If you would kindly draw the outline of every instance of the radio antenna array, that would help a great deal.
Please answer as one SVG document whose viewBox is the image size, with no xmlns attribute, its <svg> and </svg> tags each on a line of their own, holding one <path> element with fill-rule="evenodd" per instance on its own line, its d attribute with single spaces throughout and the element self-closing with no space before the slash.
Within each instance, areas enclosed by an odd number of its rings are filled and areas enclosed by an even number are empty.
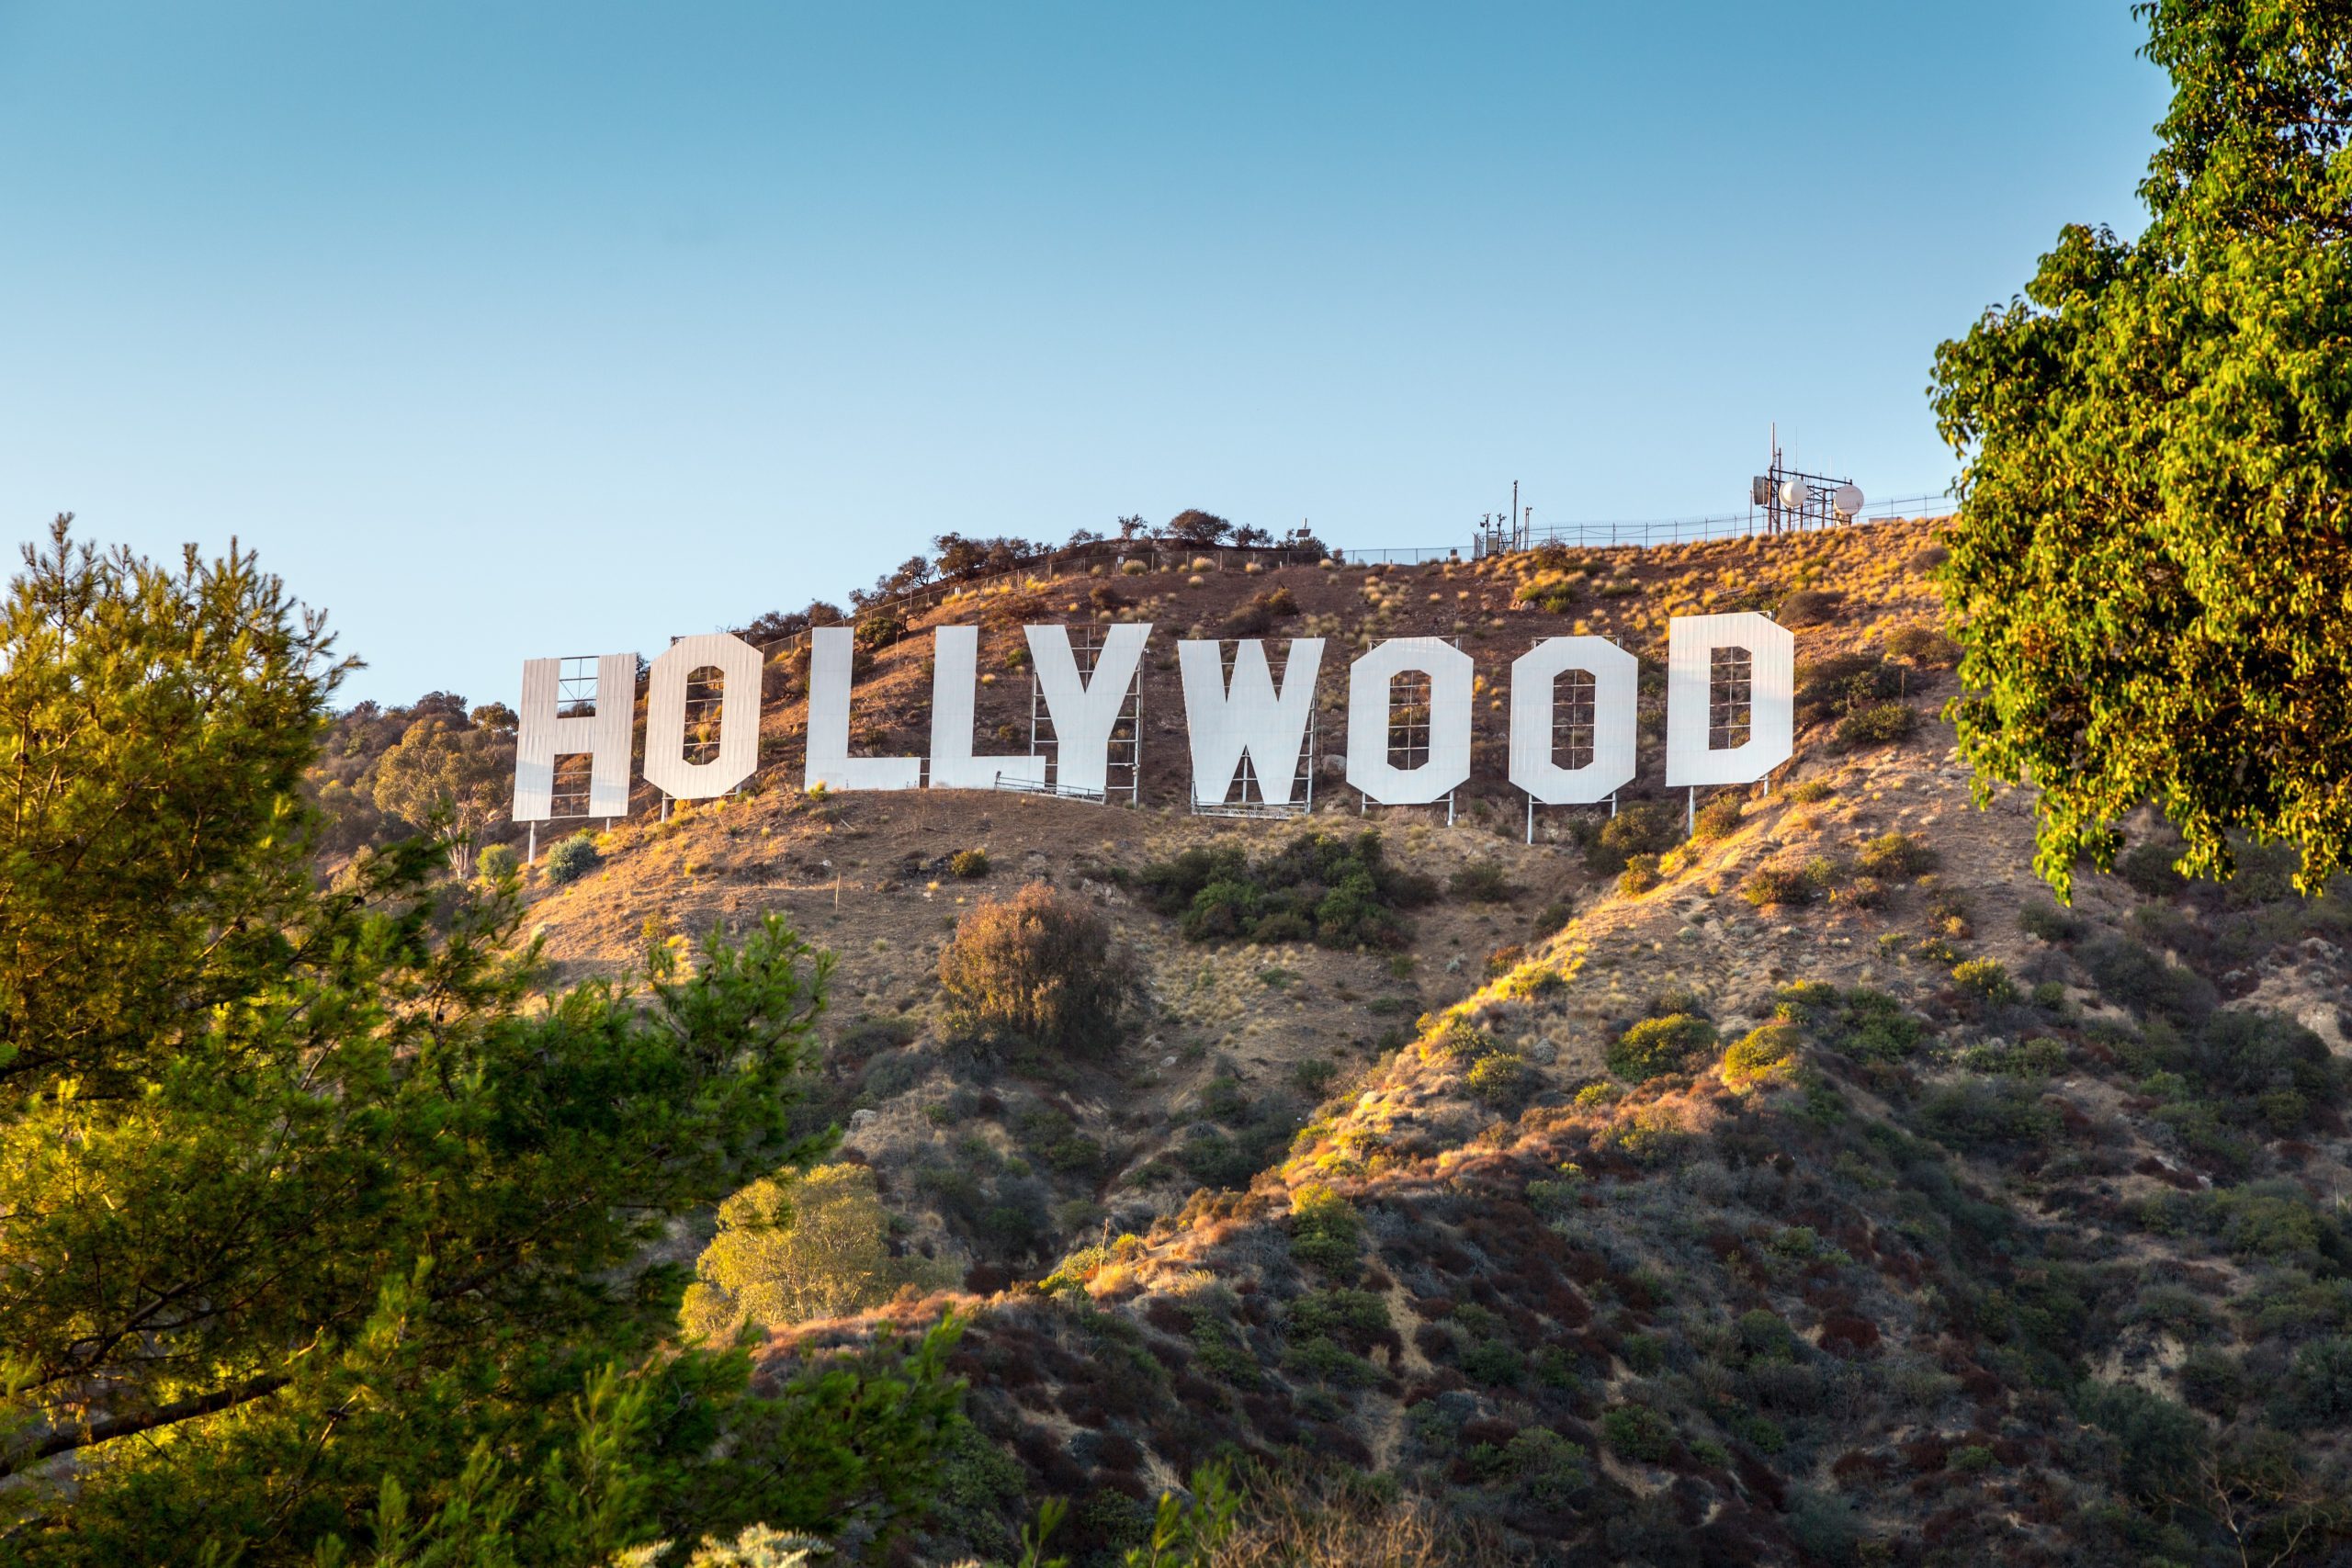
<svg viewBox="0 0 2352 1568">
<path fill-rule="evenodd" d="M 1772 535 L 1828 527 L 1852 521 L 1862 510 L 1865 495 L 1849 479 L 1801 471 L 1787 465 L 1774 426 L 1769 471 L 1751 479 L 1750 510 L 1762 509 L 1766 533 Z"/>
</svg>

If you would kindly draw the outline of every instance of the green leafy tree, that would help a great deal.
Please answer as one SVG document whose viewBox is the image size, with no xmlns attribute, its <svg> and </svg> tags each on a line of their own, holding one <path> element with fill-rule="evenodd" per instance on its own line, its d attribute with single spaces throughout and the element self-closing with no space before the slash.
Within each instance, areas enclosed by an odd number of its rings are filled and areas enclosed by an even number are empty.
<svg viewBox="0 0 2352 1568">
<path fill-rule="evenodd" d="M 243 553 L 168 568 L 72 543 L 62 518 L 0 605 L 0 722 L 7 728 L 12 809 L 0 823 L 0 1563 L 354 1561 L 547 1563 L 594 1561 L 659 1533 L 687 1507 L 696 1529 L 824 1527 L 910 1505 L 956 1397 L 940 1367 L 944 1337 L 876 1362 L 812 1367 L 775 1397 L 750 1394 L 748 1357 L 671 1347 L 685 1271 L 648 1259 L 666 1220 L 730 1192 L 745 1172 L 808 1164 L 829 1140 L 789 1137 L 786 1122 L 831 962 L 772 919 L 734 946 L 712 934 L 688 976 L 594 983 L 542 998 L 537 944 L 517 942 L 514 887 L 434 886 L 443 842 L 428 837 L 361 860 L 328 891 L 317 887 L 300 787 L 340 673 L 324 626 Z"/>
<path fill-rule="evenodd" d="M 1177 513 L 1164 527 L 1165 536 L 1173 543 L 1198 547 L 1207 547 L 1217 544 L 1229 535 L 1233 526 L 1227 519 L 1201 509 L 1190 508 Z"/>
<path fill-rule="evenodd" d="M 470 874 L 476 836 L 511 808 L 515 742 L 514 730 L 498 722 L 503 704 L 475 710 L 492 718 L 492 725 L 438 716 L 419 717 L 378 761 L 372 773 L 372 796 L 379 808 L 424 831 L 447 823 L 453 830 L 447 838 L 452 870 L 460 875 Z"/>
<path fill-rule="evenodd" d="M 2174 95 L 2142 193 L 2152 220 L 2136 242 L 2080 225 L 2065 228 L 2022 295 L 1939 350 L 1932 395 L 1941 432 L 1963 461 L 1943 587 L 1962 647 L 1965 695 L 1954 707 L 1962 750 L 1984 781 L 2029 782 L 2040 789 L 2040 871 L 2064 897 L 2078 862 L 2107 867 L 2120 843 L 2115 820 L 2154 798 L 2184 834 L 2183 871 L 2228 875 L 2232 829 L 2298 844 L 2307 892 L 2342 865 L 2352 822 L 2352 12 L 2312 0 L 2165 0 L 2135 7 L 2151 29 L 2145 54 L 2170 73 Z"/>
</svg>

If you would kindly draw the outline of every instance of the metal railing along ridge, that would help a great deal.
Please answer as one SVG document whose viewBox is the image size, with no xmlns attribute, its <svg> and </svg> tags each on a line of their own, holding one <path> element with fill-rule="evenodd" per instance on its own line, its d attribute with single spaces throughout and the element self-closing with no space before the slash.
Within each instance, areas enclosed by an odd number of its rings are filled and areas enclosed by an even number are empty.
<svg viewBox="0 0 2352 1568">
<path fill-rule="evenodd" d="M 1234 564 L 1311 564 L 1317 558 L 1292 546 L 1181 547 L 1161 540 L 1105 541 L 1052 550 L 987 576 L 937 581 L 864 605 L 840 624 L 853 626 L 880 612 L 900 616 L 932 608 L 955 597 L 980 594 L 1085 562 L 1142 561 L 1146 571 L 1180 570 L 1204 560 L 1220 571 Z M 1932 519 L 1952 515 L 1956 506 L 1947 495 L 1914 495 L 1870 504 L 1853 517 L 1768 532 L 1761 510 L 1703 517 L 1566 524 L 1536 528 L 1530 535 L 1532 547 L 1648 547 L 1742 537 L 1779 537 L 1913 518 Z M 1463 547 L 1334 548 L 1329 558 L 1341 565 L 1415 564 L 1464 558 Z M 808 629 L 758 646 L 766 658 L 794 652 L 808 645 Z M 1485 540 L 1472 545 L 1473 559 Z"/>
</svg>

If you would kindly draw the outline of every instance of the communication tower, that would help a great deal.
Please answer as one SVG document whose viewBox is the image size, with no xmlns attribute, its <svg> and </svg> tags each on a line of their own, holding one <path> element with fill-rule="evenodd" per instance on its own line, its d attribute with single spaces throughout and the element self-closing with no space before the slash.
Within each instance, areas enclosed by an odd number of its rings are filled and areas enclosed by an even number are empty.
<svg viewBox="0 0 2352 1568">
<path fill-rule="evenodd" d="M 1787 467 L 1774 431 L 1769 471 L 1751 479 L 1750 506 L 1763 511 L 1766 533 L 1773 535 L 1830 526 L 1852 521 L 1863 510 L 1864 492 L 1849 479 L 1804 472 Z"/>
</svg>

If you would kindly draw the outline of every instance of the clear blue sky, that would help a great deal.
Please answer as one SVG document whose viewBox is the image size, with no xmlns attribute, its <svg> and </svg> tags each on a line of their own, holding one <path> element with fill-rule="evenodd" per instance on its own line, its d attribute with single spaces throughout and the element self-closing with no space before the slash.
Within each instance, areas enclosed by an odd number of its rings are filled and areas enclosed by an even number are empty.
<svg viewBox="0 0 2352 1568">
<path fill-rule="evenodd" d="M 345 649 L 370 661 L 345 694 L 400 702 L 435 686 L 512 700 L 524 657 L 639 649 L 863 583 L 944 529 L 1048 536 L 1194 505 L 1356 547 L 1455 543 L 1520 480 L 1538 522 L 1734 511 L 1776 419 L 1793 455 L 1891 497 L 1949 482 L 1923 393 L 1935 344 L 2018 288 L 2064 220 L 2140 224 L 2133 191 L 2165 96 L 2123 0 L 1808 4 L 1306 6 L 175 4 L 0 0 L 0 505 L 17 539 L 72 509 L 89 536 L 159 551 L 239 536 L 341 627 Z"/>
</svg>

